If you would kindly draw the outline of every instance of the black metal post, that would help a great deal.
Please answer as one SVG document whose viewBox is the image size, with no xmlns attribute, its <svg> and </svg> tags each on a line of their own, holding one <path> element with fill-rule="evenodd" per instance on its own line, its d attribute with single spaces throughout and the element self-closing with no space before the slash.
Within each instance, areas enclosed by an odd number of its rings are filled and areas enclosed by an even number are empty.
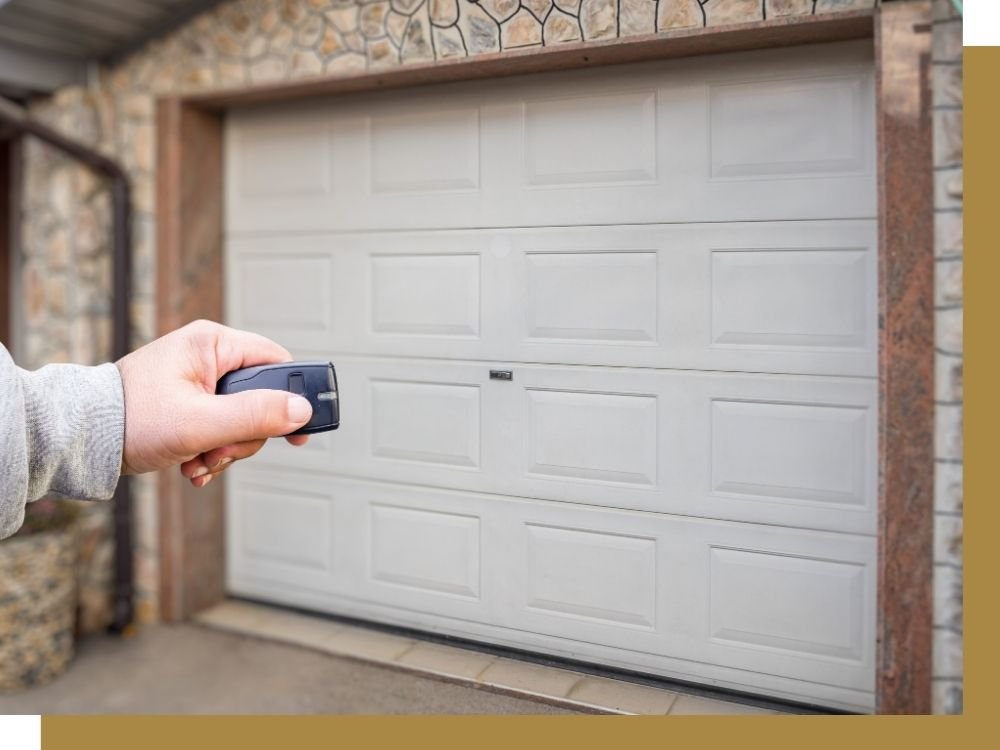
<svg viewBox="0 0 1000 750">
<path fill-rule="evenodd" d="M 112 195 L 112 254 L 113 258 L 112 327 L 112 354 L 115 361 L 129 353 L 131 333 L 130 314 L 132 244 L 130 182 L 127 173 L 117 162 L 31 118 L 22 107 L 0 96 L 0 123 L 4 123 L 21 133 L 31 135 L 69 155 L 109 179 Z M 113 617 L 110 630 L 121 634 L 132 624 L 134 617 L 134 591 L 132 512 L 129 477 L 121 477 L 113 499 L 115 569 Z"/>
</svg>

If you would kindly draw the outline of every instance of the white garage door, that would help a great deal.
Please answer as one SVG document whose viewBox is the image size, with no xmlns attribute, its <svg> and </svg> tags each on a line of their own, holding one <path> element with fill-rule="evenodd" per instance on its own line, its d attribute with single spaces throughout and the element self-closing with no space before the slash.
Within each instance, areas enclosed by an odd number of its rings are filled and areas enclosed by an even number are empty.
<svg viewBox="0 0 1000 750">
<path fill-rule="evenodd" d="M 873 708 L 877 458 L 875 145 L 870 44 L 851 43 L 458 85 L 232 112 L 227 125 L 227 306 L 229 323 L 273 336 L 301 358 L 332 358 L 341 377 L 342 427 L 298 450 L 276 443 L 229 475 L 228 581 L 235 593 L 746 691 L 860 710 Z"/>
</svg>

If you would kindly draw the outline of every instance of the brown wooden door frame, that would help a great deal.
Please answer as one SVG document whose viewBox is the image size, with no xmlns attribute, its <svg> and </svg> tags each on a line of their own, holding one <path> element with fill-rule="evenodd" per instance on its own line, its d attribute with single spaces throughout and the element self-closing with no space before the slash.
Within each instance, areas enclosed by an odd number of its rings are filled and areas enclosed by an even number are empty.
<svg viewBox="0 0 1000 750">
<path fill-rule="evenodd" d="M 157 331 L 159 335 L 198 317 L 222 317 L 223 108 L 248 103 L 346 94 L 419 85 L 726 52 L 867 38 L 875 39 L 879 209 L 879 380 L 880 384 L 878 574 L 878 612 L 876 658 L 876 700 L 878 713 L 930 713 L 931 703 L 933 460 L 933 239 L 931 133 L 929 106 L 930 1 L 917 0 L 882 5 L 876 10 L 782 19 L 727 27 L 699 29 L 603 42 L 570 44 L 410 66 L 373 73 L 161 99 L 157 109 Z M 196 493 L 173 472 L 162 473 L 159 486 L 161 616 L 167 620 L 183 619 L 224 596 L 224 496 L 220 482 Z"/>
</svg>

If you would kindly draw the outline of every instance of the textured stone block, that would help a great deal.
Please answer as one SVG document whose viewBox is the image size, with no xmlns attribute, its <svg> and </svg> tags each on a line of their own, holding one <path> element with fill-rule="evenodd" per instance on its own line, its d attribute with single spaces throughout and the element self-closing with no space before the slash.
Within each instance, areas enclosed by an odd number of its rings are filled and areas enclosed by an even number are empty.
<svg viewBox="0 0 1000 750">
<path fill-rule="evenodd" d="M 326 64 L 325 68 L 326 72 L 340 75 L 344 74 L 361 72 L 365 70 L 367 66 L 367 62 L 366 58 L 362 53 L 356 52 L 346 52 L 338 55 L 330 59 Z"/>
<path fill-rule="evenodd" d="M 813 4 L 812 0 L 766 0 L 765 6 L 767 18 L 773 18 L 812 14 L 813 10 Z"/>
<path fill-rule="evenodd" d="M 352 3 L 347 5 L 326 10 L 324 14 L 330 23 L 338 30 L 343 33 L 347 33 L 356 29 L 359 23 L 359 17 L 360 5 Z M 450 2 L 455 4 L 457 9 L 457 0 L 431 0 L 431 5 L 432 9 L 441 7 Z"/>
<path fill-rule="evenodd" d="M 529 10 L 540 21 L 544 21 L 550 9 L 553 5 L 553 0 L 522 0 L 522 6 Z"/>
<path fill-rule="evenodd" d="M 429 13 L 431 22 L 436 25 L 444 27 L 449 26 L 455 23 L 459 16 L 459 11 L 458 0 L 428 0 L 429 4 Z"/>
<path fill-rule="evenodd" d="M 874 8 L 878 0 L 817 0 L 815 10 L 816 13 L 835 12 L 841 11 L 870 9 Z"/>
<path fill-rule="evenodd" d="M 935 457 L 960 461 L 963 456 L 963 410 L 961 405 L 937 405 L 935 411 L 935 434 L 936 438 Z"/>
<path fill-rule="evenodd" d="M 404 35 L 401 51 L 401 61 L 405 63 L 433 60 L 434 56 L 430 40 L 430 25 L 425 16 L 421 18 L 418 14 L 412 17 Z"/>
<path fill-rule="evenodd" d="M 519 8 L 519 0 L 479 0 L 480 7 L 496 22 L 502 23 L 510 18 L 516 13 Z"/>
<path fill-rule="evenodd" d="M 936 628 L 934 632 L 933 647 L 933 673 L 935 677 L 944 678 L 960 678 L 963 674 L 963 639 L 961 634 L 946 629 Z"/>
<path fill-rule="evenodd" d="M 932 68 L 932 102 L 934 106 L 949 106 L 954 107 L 961 106 L 963 102 L 963 66 L 955 64 L 934 64 Z"/>
<path fill-rule="evenodd" d="M 962 23 L 957 21 L 938 23 L 933 25 L 932 33 L 933 37 L 932 44 L 932 62 L 959 62 L 962 58 Z"/>
<path fill-rule="evenodd" d="M 961 18 L 954 4 L 951 0 L 933 0 L 932 5 L 932 18 L 936 21 L 957 19 Z"/>
<path fill-rule="evenodd" d="M 932 685 L 932 711 L 936 714 L 963 714 L 963 685 L 960 679 L 955 680 L 937 680 Z"/>
<path fill-rule="evenodd" d="M 544 38 L 545 44 L 553 44 L 580 41 L 581 37 L 580 27 L 577 22 L 576 18 L 560 10 L 554 9 L 550 13 L 543 27 Z"/>
<path fill-rule="evenodd" d="M 962 571 L 948 566 L 934 566 L 934 625 L 961 632 L 963 628 L 962 608 L 963 604 L 963 576 Z"/>
<path fill-rule="evenodd" d="M 367 38 L 372 39 L 385 35 L 385 20 L 390 7 L 388 2 L 377 2 L 363 6 L 360 12 L 360 31 Z"/>
<path fill-rule="evenodd" d="M 286 70 L 286 59 L 279 57 L 268 57 L 253 63 L 249 68 L 249 77 L 252 83 L 256 84 L 274 82 L 284 78 Z"/>
<path fill-rule="evenodd" d="M 522 7 L 517 14 L 502 27 L 502 40 L 504 49 L 536 45 L 542 43 L 542 27 L 538 20 L 527 10 Z"/>
<path fill-rule="evenodd" d="M 961 354 L 963 346 L 963 309 L 956 309 L 940 310 L 936 312 L 936 325 L 935 338 L 938 348 L 953 354 Z"/>
<path fill-rule="evenodd" d="M 963 157 L 963 115 L 962 110 L 935 110 L 933 114 L 933 138 L 934 166 L 943 167 L 961 164 Z"/>
<path fill-rule="evenodd" d="M 657 30 L 666 31 L 673 29 L 700 27 L 706 22 L 704 12 L 698 0 L 660 0 L 657 15 Z"/>
<path fill-rule="evenodd" d="M 584 0 L 580 6 L 580 22 L 583 32 L 583 38 L 588 41 L 611 38 L 617 35 L 617 5 L 616 0 Z M 546 44 L 549 40 L 548 29 L 548 22 L 546 22 Z M 579 40 L 579 31 L 575 37 Z"/>
<path fill-rule="evenodd" d="M 386 30 L 387 34 L 397 48 L 401 46 L 403 41 L 403 36 L 409 22 L 410 17 L 394 11 L 390 11 L 386 20 Z"/>
<path fill-rule="evenodd" d="M 624 37 L 643 34 L 650 34 L 656 32 L 656 18 L 657 6 L 655 0 L 621 0 L 619 8 L 619 36 Z"/>
<path fill-rule="evenodd" d="M 322 40 L 318 46 L 318 51 L 321 56 L 325 58 L 329 58 L 345 50 L 346 46 L 342 36 L 339 31 L 330 25 L 324 29 Z"/>
<path fill-rule="evenodd" d="M 712 26 L 738 24 L 763 20 L 763 6 L 760 0 L 708 0 L 702 5 L 706 15 L 706 25 Z"/>
<path fill-rule="evenodd" d="M 458 23 L 469 54 L 473 55 L 492 52 L 500 51 L 499 26 L 485 11 L 475 4 L 463 4 L 460 18 Z"/>
<path fill-rule="evenodd" d="M 465 56 L 467 53 L 464 40 L 458 28 L 454 26 L 446 28 L 439 28 L 435 26 L 432 31 L 435 48 L 439 59 L 448 59 Z M 539 42 L 540 40 L 540 26 L 539 28 Z"/>
<path fill-rule="evenodd" d="M 934 540 L 934 562 L 952 566 L 958 568 L 962 567 L 963 553 L 963 517 L 955 516 L 937 515 L 935 519 Z"/>
<path fill-rule="evenodd" d="M 935 361 L 935 399 L 939 401 L 954 402 L 963 400 L 963 361 L 961 356 L 937 354 Z"/>
<path fill-rule="evenodd" d="M 304 49 L 310 49 L 316 45 L 320 39 L 325 25 L 322 17 L 317 15 L 311 15 L 297 30 L 295 36 L 295 43 L 300 47 Z"/>
<path fill-rule="evenodd" d="M 935 261 L 935 305 L 949 305 L 960 304 L 963 299 L 963 271 L 964 265 L 961 259 L 953 258 Z"/>
<path fill-rule="evenodd" d="M 934 218 L 935 240 L 935 254 L 938 258 L 961 256 L 963 251 L 963 215 L 959 212 L 936 213 Z"/>
<path fill-rule="evenodd" d="M 961 209 L 963 200 L 963 171 L 961 167 L 956 167 L 935 172 L 934 179 L 935 196 L 934 201 L 936 209 Z"/>
</svg>

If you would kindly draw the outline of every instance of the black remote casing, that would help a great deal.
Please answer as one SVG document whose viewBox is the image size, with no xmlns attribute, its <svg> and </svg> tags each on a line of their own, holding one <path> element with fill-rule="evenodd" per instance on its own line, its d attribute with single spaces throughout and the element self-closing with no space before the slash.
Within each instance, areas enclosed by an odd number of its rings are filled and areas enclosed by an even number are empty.
<svg viewBox="0 0 1000 750">
<path fill-rule="evenodd" d="M 287 391 L 305 397 L 312 405 L 313 415 L 309 422 L 290 435 L 305 435 L 334 430 L 339 427 L 339 396 L 334 365 L 327 361 L 298 361 L 249 367 L 227 373 L 218 381 L 216 393 L 222 395 L 257 389 L 267 389 Z"/>
</svg>

